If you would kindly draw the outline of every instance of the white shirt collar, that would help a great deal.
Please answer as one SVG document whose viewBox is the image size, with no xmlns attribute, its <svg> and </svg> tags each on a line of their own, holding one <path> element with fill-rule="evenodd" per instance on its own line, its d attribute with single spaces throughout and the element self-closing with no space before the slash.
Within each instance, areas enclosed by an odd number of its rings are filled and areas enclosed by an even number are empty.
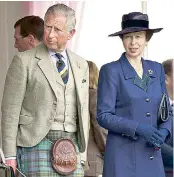
<svg viewBox="0 0 174 177">
<path fill-rule="evenodd" d="M 67 57 L 66 49 L 65 49 L 61 52 L 59 52 L 63 57 L 64 58 L 66 59 Z M 49 49 L 48 50 L 50 56 L 53 56 L 57 53 L 55 52 L 54 52 Z"/>
<path fill-rule="evenodd" d="M 69 67 L 68 60 L 68 56 L 66 52 L 66 49 L 63 49 L 65 50 L 60 53 L 63 57 L 62 58 L 63 62 L 64 61 L 66 69 L 70 68 Z M 51 58 L 54 63 L 55 67 L 56 65 L 56 61 L 57 63 L 58 59 L 55 54 L 56 54 L 56 53 L 48 49 L 49 54 Z"/>
</svg>

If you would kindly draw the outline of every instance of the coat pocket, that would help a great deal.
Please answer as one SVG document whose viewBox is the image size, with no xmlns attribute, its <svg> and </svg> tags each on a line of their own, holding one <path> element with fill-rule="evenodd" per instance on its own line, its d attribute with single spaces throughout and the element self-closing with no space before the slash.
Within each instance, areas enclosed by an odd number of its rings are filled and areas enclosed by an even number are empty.
<svg viewBox="0 0 174 177">
<path fill-rule="evenodd" d="M 33 121 L 33 117 L 32 117 L 28 115 L 20 115 L 19 118 L 19 125 L 27 125 L 32 123 Z"/>
</svg>

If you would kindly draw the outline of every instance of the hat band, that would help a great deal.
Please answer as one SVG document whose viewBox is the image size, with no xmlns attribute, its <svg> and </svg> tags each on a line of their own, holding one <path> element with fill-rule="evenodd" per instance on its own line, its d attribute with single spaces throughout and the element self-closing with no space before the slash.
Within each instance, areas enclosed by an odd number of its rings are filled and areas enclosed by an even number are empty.
<svg viewBox="0 0 174 177">
<path fill-rule="evenodd" d="M 122 24 L 122 29 L 124 29 L 130 27 L 139 27 L 148 28 L 149 26 L 149 22 L 144 20 L 125 20 L 127 21 L 123 21 Z"/>
</svg>

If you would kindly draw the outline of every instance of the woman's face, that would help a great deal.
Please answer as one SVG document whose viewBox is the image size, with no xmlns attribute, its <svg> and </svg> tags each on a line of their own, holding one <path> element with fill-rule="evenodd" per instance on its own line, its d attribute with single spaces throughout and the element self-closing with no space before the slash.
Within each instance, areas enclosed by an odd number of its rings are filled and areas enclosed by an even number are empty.
<svg viewBox="0 0 174 177">
<path fill-rule="evenodd" d="M 133 58 L 141 58 L 143 54 L 144 49 L 147 44 L 146 35 L 146 31 L 139 31 L 141 32 L 136 32 L 125 34 L 123 36 L 123 45 L 125 49 L 126 53 L 127 56 L 132 59 Z"/>
</svg>

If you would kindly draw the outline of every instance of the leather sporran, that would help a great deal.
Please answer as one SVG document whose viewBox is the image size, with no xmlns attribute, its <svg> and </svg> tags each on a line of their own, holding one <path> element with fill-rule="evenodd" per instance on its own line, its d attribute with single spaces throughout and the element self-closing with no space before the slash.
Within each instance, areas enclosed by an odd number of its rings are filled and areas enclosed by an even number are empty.
<svg viewBox="0 0 174 177">
<path fill-rule="evenodd" d="M 55 142 L 52 149 L 52 165 L 55 170 L 58 174 L 64 175 L 68 175 L 72 173 L 77 167 L 77 159 L 76 148 L 72 140 L 67 138 L 61 138 Z"/>
</svg>

